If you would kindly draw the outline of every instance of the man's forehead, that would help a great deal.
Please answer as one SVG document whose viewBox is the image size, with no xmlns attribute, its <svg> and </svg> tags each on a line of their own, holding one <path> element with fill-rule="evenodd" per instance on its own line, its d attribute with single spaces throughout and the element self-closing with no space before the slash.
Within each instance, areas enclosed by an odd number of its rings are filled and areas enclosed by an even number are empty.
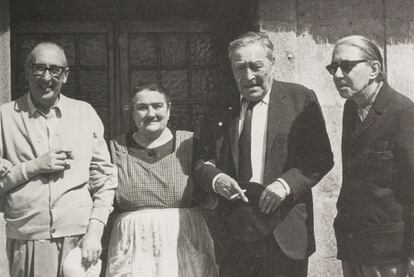
<svg viewBox="0 0 414 277">
<path fill-rule="evenodd" d="M 238 48 L 234 50 L 231 56 L 233 61 L 236 62 L 240 60 L 245 60 L 252 61 L 257 60 L 257 61 L 261 60 L 262 61 L 266 59 L 268 59 L 268 54 L 264 46 L 259 43 L 253 43 Z"/>
<path fill-rule="evenodd" d="M 40 45 L 34 49 L 32 53 L 33 61 L 35 63 L 53 64 L 55 65 L 66 66 L 66 59 L 64 54 L 61 49 L 60 50 L 57 46 L 51 45 Z"/>
<path fill-rule="evenodd" d="M 269 59 L 265 58 L 259 58 L 259 59 L 243 60 L 237 60 L 233 63 L 237 64 L 252 63 L 262 63 L 266 61 L 267 60 Z"/>
<path fill-rule="evenodd" d="M 165 98 L 163 97 L 153 97 L 149 98 L 134 98 L 134 102 L 137 103 L 154 103 L 165 102 Z"/>
<path fill-rule="evenodd" d="M 352 60 L 361 59 L 363 55 L 360 49 L 354 46 L 348 45 L 339 45 L 334 49 L 333 54 L 333 59 L 344 60 Z"/>
</svg>

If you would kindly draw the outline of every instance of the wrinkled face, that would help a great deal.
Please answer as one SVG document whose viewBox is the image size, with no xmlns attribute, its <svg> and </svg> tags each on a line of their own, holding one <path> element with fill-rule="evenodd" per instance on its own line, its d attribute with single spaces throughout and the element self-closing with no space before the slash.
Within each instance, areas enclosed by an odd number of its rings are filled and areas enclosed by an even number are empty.
<svg viewBox="0 0 414 277">
<path fill-rule="evenodd" d="M 365 89 L 368 85 L 371 79 L 373 79 L 372 76 L 373 69 L 370 64 L 368 60 L 364 62 L 357 63 L 347 72 L 338 67 L 336 71 L 333 75 L 333 80 L 338 91 L 341 97 L 346 99 L 353 98 L 363 98 Z M 344 45 L 339 45 L 334 49 L 332 57 L 332 63 L 336 63 L 339 64 L 343 61 L 353 61 L 364 60 L 364 56 L 360 49 L 354 46 Z"/>
<path fill-rule="evenodd" d="M 133 101 L 133 118 L 137 127 L 139 132 L 147 136 L 159 136 L 167 125 L 170 115 L 170 104 L 166 100 L 165 96 L 161 93 L 157 91 L 153 91 L 145 89 L 135 94 Z"/>
<path fill-rule="evenodd" d="M 274 61 L 269 59 L 267 56 L 267 52 L 260 42 L 253 43 L 234 50 L 231 56 L 231 64 L 233 73 L 239 90 L 242 96 L 248 100 L 253 102 L 261 100 L 269 91 L 273 81 L 274 65 Z"/>
<path fill-rule="evenodd" d="M 26 65 L 26 77 L 29 83 L 29 86 L 33 100 L 43 106 L 50 106 L 55 102 L 59 95 L 63 86 L 66 82 L 69 74 L 69 70 L 67 67 L 67 63 L 63 52 L 58 48 L 52 45 L 43 45 L 34 50 L 32 58 L 32 64 Z"/>
</svg>

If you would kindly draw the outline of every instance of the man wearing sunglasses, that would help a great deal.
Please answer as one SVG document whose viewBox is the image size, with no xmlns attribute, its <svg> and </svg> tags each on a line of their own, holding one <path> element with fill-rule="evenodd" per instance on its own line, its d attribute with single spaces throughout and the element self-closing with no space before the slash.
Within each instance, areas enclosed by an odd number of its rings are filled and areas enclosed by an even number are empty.
<svg viewBox="0 0 414 277">
<path fill-rule="evenodd" d="M 406 277 L 409 271 L 413 275 L 414 252 L 414 105 L 412 101 L 389 86 L 385 79 L 381 52 L 375 44 L 362 36 L 350 36 L 340 39 L 335 45 L 331 64 L 325 67 L 331 75 L 340 96 L 347 100 L 344 107 L 343 122 L 342 149 L 343 182 L 337 205 L 338 213 L 334 223 L 334 227 L 337 240 L 338 258 L 342 260 L 344 277 L 366 277 L 370 276 L 389 277 Z"/>
<path fill-rule="evenodd" d="M 69 76 L 68 62 L 62 48 L 54 43 L 44 42 L 37 45 L 27 57 L 25 65 L 25 72 L 29 85 L 29 92 L 20 98 L 0 107 L 0 157 L 3 170 L 0 175 L 0 195 L 4 201 L 0 201 L 0 209 L 4 211 L 6 221 L 7 251 L 11 277 L 26 276 L 40 276 L 51 277 L 62 276 L 62 265 L 68 252 L 78 245 L 81 249 L 85 267 L 97 262 L 101 252 L 101 236 L 112 206 L 114 191 L 117 185 L 115 168 L 110 162 L 109 153 L 103 135 L 103 125 L 94 109 L 87 103 L 66 97 L 61 92 Z"/>
</svg>

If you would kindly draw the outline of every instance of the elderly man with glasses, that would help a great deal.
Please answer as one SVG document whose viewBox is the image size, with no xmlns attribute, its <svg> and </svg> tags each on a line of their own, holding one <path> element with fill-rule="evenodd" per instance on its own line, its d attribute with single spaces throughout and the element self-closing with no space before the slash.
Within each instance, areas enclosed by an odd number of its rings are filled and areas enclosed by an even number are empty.
<svg viewBox="0 0 414 277">
<path fill-rule="evenodd" d="M 362 36 L 349 36 L 341 39 L 335 45 L 331 64 L 326 67 L 341 97 L 346 99 L 343 117 L 342 152 L 343 179 L 342 186 L 337 205 L 338 212 L 334 225 L 337 240 L 338 258 L 342 260 L 344 277 L 366 277 L 370 276 L 389 277 L 404 277 L 414 273 L 414 137 L 414 104 L 410 99 L 391 88 L 384 77 L 382 53 L 374 43 Z"/>
<path fill-rule="evenodd" d="M 11 277 L 26 276 L 34 276 L 51 277 L 62 276 L 62 265 L 68 252 L 78 245 L 81 249 L 85 267 L 98 261 L 101 251 L 101 236 L 112 206 L 114 190 L 117 186 L 115 167 L 110 163 L 110 156 L 103 136 L 104 130 L 102 122 L 93 108 L 87 103 L 69 98 L 61 94 L 62 88 L 67 81 L 69 73 L 68 63 L 62 48 L 54 43 L 44 42 L 35 46 L 26 59 L 25 70 L 30 90 L 27 94 L 18 99 L 0 107 L 0 152 L 2 169 L 0 177 L 0 193 L 2 197 L 1 207 L 4 211 L 6 221 L 7 251 Z"/>
</svg>

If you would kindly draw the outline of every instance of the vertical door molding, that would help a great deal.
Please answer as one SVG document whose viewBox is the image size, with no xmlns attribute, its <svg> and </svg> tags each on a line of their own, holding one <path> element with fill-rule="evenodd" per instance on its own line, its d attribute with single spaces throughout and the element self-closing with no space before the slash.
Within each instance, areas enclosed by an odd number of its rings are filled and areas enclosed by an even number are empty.
<svg viewBox="0 0 414 277">
<path fill-rule="evenodd" d="M 0 104 L 10 101 L 11 97 L 11 70 L 10 47 L 10 4 L 9 0 L 0 0 L 0 70 L 1 74 L 0 79 Z"/>
</svg>

